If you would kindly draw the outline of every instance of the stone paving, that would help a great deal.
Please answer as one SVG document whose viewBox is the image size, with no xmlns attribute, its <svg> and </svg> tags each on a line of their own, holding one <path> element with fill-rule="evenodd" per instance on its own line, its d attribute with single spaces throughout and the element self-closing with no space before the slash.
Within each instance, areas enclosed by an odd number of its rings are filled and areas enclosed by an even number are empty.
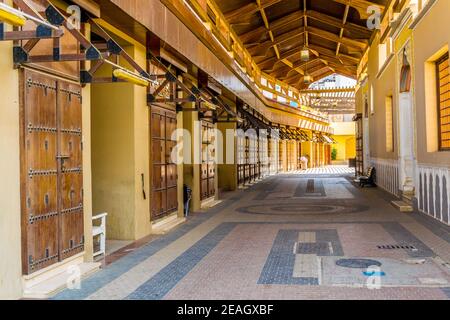
<svg viewBox="0 0 450 320">
<path fill-rule="evenodd" d="M 212 209 L 192 214 L 186 223 L 165 235 L 157 238 L 113 262 L 81 283 L 81 290 L 64 290 L 53 299 L 232 299 L 450 299 L 450 228 L 421 213 L 399 213 L 390 203 L 391 196 L 376 188 L 360 189 L 351 183 L 351 176 L 327 173 L 319 175 L 292 174 L 270 177 L 246 189 L 222 195 L 223 201 Z"/>
</svg>

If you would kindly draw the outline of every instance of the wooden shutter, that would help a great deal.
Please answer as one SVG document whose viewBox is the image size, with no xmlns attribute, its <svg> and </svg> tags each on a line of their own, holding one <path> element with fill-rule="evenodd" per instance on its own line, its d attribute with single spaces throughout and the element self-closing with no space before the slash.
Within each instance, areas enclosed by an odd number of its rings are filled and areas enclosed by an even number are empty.
<svg viewBox="0 0 450 320">
<path fill-rule="evenodd" d="M 439 129 L 439 148 L 446 151 L 450 150 L 450 80 L 449 57 L 448 52 L 445 56 L 440 59 L 437 64 L 438 101 Z"/>
</svg>

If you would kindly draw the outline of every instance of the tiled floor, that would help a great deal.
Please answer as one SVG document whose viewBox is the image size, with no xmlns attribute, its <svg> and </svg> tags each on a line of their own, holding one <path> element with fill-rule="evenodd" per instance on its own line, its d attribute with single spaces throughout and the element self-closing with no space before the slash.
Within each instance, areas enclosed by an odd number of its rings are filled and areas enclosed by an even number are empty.
<svg viewBox="0 0 450 320">
<path fill-rule="evenodd" d="M 247 189 L 224 195 L 224 200 L 213 208 L 191 215 L 186 223 L 164 236 L 148 238 L 147 244 L 131 245 L 133 249 L 110 260 L 104 269 L 83 281 L 79 290 L 67 290 L 57 295 L 54 299 L 450 299 L 450 293 L 450 241 L 450 228 L 420 213 L 406 214 L 398 212 L 389 204 L 390 196 L 375 188 L 360 189 L 351 184 L 351 177 L 332 173 L 329 169 L 324 175 L 295 174 L 270 177 Z M 359 266 L 351 269 L 347 264 Z"/>
<path fill-rule="evenodd" d="M 306 170 L 298 171 L 297 174 L 302 174 L 300 175 L 307 174 L 319 174 L 317 175 L 326 174 L 352 174 L 356 173 L 354 168 L 349 168 L 348 165 L 334 165 L 332 166 L 327 166 L 323 168 L 310 168 Z"/>
</svg>

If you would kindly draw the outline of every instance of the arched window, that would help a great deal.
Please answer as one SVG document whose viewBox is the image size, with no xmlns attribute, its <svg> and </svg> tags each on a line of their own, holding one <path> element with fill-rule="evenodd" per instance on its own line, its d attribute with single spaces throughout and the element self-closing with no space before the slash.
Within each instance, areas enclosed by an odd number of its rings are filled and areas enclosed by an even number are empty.
<svg viewBox="0 0 450 320">
<path fill-rule="evenodd" d="M 404 49 L 403 58 L 403 64 L 401 69 L 400 78 L 400 93 L 405 93 L 410 92 L 411 86 L 411 78 L 412 80 L 411 73 L 411 67 L 408 61 L 406 50 L 407 49 Z"/>
</svg>

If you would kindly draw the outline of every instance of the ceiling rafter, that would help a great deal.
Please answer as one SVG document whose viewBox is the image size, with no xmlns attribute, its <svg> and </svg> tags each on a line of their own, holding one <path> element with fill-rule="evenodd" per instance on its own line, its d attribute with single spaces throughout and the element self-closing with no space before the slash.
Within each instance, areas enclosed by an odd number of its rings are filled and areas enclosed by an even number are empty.
<svg viewBox="0 0 450 320">
<path fill-rule="evenodd" d="M 370 11 L 367 13 L 369 6 L 377 6 L 380 10 L 384 10 L 389 0 L 301 0 L 297 2 L 274 0 L 233 0 L 233 10 L 225 9 L 224 15 L 233 28 L 261 71 L 265 72 L 272 77 L 300 87 L 305 87 L 302 82 L 307 68 L 314 81 L 329 74 L 336 73 L 355 78 L 358 64 L 369 44 L 374 31 L 368 29 L 364 20 L 368 18 Z M 311 60 L 307 63 L 300 61 L 300 52 L 303 47 L 307 47 L 311 54 Z M 229 7 L 229 3 L 216 1 L 219 8 Z"/>
<path fill-rule="evenodd" d="M 332 0 L 335 2 L 340 3 L 344 5 L 349 6 L 357 10 L 362 20 L 363 19 L 367 19 L 370 15 L 370 14 L 367 9 L 371 6 L 375 6 L 379 7 L 381 11 L 384 11 L 385 7 L 386 6 L 377 3 L 373 1 L 361 0 Z"/>
<path fill-rule="evenodd" d="M 253 2 L 246 5 L 245 6 L 224 14 L 227 20 L 231 23 L 233 23 L 235 19 L 237 19 L 241 20 L 256 13 L 262 8 L 264 9 L 282 1 L 283 0 L 261 0 L 259 6 L 257 3 Z"/>
</svg>

